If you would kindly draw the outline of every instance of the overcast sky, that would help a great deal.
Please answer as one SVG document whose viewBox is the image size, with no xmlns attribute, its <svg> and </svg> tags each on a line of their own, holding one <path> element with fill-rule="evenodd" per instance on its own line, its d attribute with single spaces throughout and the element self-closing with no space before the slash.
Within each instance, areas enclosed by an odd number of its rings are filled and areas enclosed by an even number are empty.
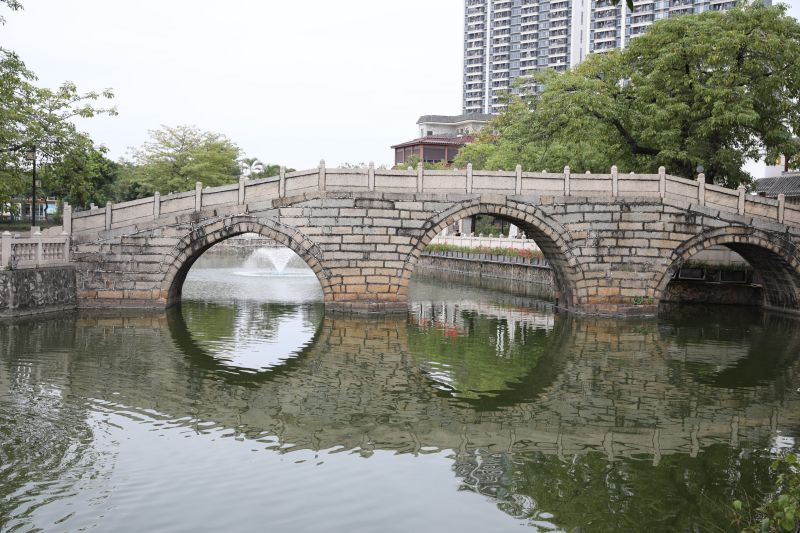
<svg viewBox="0 0 800 533">
<path fill-rule="evenodd" d="M 374 161 L 380 165 L 394 162 L 389 146 L 415 137 L 417 117 L 424 114 L 458 114 L 461 110 L 463 0 L 314 0 L 294 1 L 202 0 L 23 0 L 24 11 L 9 13 L 3 8 L 7 21 L 0 31 L 0 45 L 17 51 L 45 85 L 54 87 L 66 80 L 75 82 L 81 90 L 114 89 L 119 116 L 95 118 L 81 123 L 81 128 L 110 149 L 113 159 L 124 155 L 128 147 L 140 146 L 147 139 L 147 131 L 165 125 L 187 124 L 227 135 L 248 156 L 297 168 L 311 168 L 323 158 L 331 165 Z M 800 17 L 800 0 L 790 1 L 791 14 Z"/>
<path fill-rule="evenodd" d="M 41 85 L 55 86 L 68 79 L 84 90 L 114 89 L 119 116 L 82 122 L 81 128 L 110 149 L 114 158 L 124 155 L 128 147 L 142 145 L 148 130 L 167 125 L 189 124 L 230 137 L 248 156 L 297 168 L 311 168 L 324 158 L 330 165 L 366 162 L 393 163 L 390 145 L 413 139 L 417 118 L 423 114 L 458 114 L 461 108 L 462 0 L 342 1 L 318 0 L 290 1 L 114 0 L 23 0 L 24 11 L 6 14 L 6 26 L 0 29 L 0 44 L 18 52 L 29 67 L 39 76 Z"/>
</svg>

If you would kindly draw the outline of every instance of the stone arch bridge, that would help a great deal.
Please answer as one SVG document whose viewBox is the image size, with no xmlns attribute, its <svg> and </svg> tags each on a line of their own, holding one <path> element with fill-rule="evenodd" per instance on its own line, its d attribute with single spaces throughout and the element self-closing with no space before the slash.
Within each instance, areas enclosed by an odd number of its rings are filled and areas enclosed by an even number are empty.
<svg viewBox="0 0 800 533">
<path fill-rule="evenodd" d="M 250 231 L 267 236 L 294 250 L 318 276 L 327 309 L 377 312 L 406 309 L 407 287 L 415 266 L 427 243 L 447 226 L 464 217 L 485 213 L 510 221 L 536 240 L 554 270 L 558 306 L 578 312 L 606 314 L 652 314 L 676 270 L 692 255 L 711 246 L 724 245 L 741 254 L 762 277 L 764 307 L 796 312 L 800 309 L 800 207 L 746 194 L 744 188 L 732 190 L 665 174 L 663 167 L 658 174 L 619 174 L 614 166 L 609 174 L 572 174 L 567 166 L 561 173 L 462 170 L 385 170 L 373 168 L 329 169 L 322 162 L 318 168 L 257 180 L 240 179 L 238 184 L 204 189 L 198 182 L 194 191 L 141 199 L 75 213 L 67 221 L 72 238 L 72 261 L 76 264 L 80 306 L 168 306 L 180 300 L 183 281 L 192 264 L 206 249 L 227 238 Z"/>
</svg>

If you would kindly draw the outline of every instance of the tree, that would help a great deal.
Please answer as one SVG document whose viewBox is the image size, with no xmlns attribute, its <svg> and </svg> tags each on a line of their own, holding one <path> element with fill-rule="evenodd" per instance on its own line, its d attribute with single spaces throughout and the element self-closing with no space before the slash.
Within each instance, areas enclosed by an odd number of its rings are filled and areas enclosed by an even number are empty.
<svg viewBox="0 0 800 533">
<path fill-rule="evenodd" d="M 107 148 L 103 146 L 95 147 L 91 140 L 86 137 L 84 146 L 77 146 L 57 162 L 42 167 L 41 174 L 45 190 L 77 207 L 86 208 L 92 203 L 102 205 L 113 198 L 113 186 L 120 173 L 120 165 L 106 157 Z"/>
<path fill-rule="evenodd" d="M 147 196 L 157 191 L 165 193 L 190 190 L 195 187 L 195 182 L 201 182 L 206 186 L 216 186 L 235 182 L 240 174 L 240 168 L 237 160 L 240 154 L 239 148 L 224 135 L 202 131 L 193 126 L 181 126 L 173 127 L 162 126 L 161 129 L 149 131 L 150 139 L 139 149 L 134 151 L 132 161 L 123 162 L 121 182 L 117 189 L 123 197 L 131 194 L 135 197 Z"/>
<path fill-rule="evenodd" d="M 98 107 L 95 103 L 113 98 L 111 90 L 81 93 L 73 83 L 67 81 L 57 89 L 40 88 L 35 85 L 37 79 L 16 53 L 0 47 L 0 203 L 7 202 L 12 195 L 21 193 L 27 189 L 28 174 L 33 158 L 41 164 L 58 162 L 67 154 L 85 145 L 86 136 L 78 131 L 72 119 L 76 117 L 90 117 L 100 114 L 117 114 L 113 107 Z M 13 10 L 21 9 L 21 4 L 15 0 L 0 0 L 0 4 L 4 4 Z M 0 18 L 0 24 L 4 23 L 4 19 Z"/>
<path fill-rule="evenodd" d="M 752 180 L 741 168 L 746 160 L 766 155 L 772 159 L 780 152 L 792 158 L 799 150 L 791 135 L 800 128 L 800 23 L 785 15 L 784 6 L 768 7 L 750 3 L 723 13 L 712 11 L 657 21 L 645 35 L 632 39 L 627 49 L 592 55 L 574 69 L 560 74 L 548 70 L 537 75 L 544 87 L 541 94 L 526 101 L 530 108 L 520 110 L 518 105 L 498 120 L 500 136 L 486 147 L 470 147 L 459 157 L 481 159 L 511 165 L 515 156 L 521 157 L 524 166 L 533 156 L 556 168 L 569 164 L 574 170 L 595 170 L 594 166 L 616 164 L 625 171 L 655 172 L 662 164 L 670 172 L 690 179 L 701 165 L 708 181 L 733 186 Z"/>
</svg>

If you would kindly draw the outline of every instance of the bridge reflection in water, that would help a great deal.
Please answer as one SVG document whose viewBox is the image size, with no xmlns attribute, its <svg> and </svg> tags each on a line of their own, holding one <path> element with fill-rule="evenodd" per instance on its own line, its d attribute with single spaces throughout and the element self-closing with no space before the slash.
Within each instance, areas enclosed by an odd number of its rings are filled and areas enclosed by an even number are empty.
<svg viewBox="0 0 800 533">
<path fill-rule="evenodd" d="M 50 470 L 52 476 L 90 458 L 86 442 L 92 438 L 88 419 L 104 410 L 206 433 L 223 428 L 281 454 L 304 450 L 350 450 L 367 457 L 379 450 L 418 455 L 448 451 L 461 490 L 480 492 L 513 517 L 566 529 L 589 524 L 592 531 L 646 528 L 684 530 L 721 520 L 727 504 L 743 487 L 754 495 L 766 489 L 770 449 L 798 435 L 800 428 L 800 393 L 795 389 L 800 368 L 800 330 L 795 319 L 743 310 L 723 316 L 679 311 L 656 321 L 584 319 L 554 313 L 546 306 L 522 305 L 513 297 L 488 305 L 480 296 L 437 304 L 434 285 L 417 290 L 431 299 L 417 298 L 408 317 L 365 318 L 325 315 L 320 304 L 243 303 L 234 305 L 188 302 L 166 313 L 116 316 L 77 315 L 0 327 L 0 404 L 12 426 L 1 428 L 13 441 L 38 442 L 39 451 L 22 456 L 12 443 L 4 445 L 0 473 L 0 518 L 14 515 L 28 496 L 25 477 Z M 251 339 L 280 335 L 287 320 L 300 334 L 281 341 L 279 353 L 265 362 L 239 357 Z M 79 397 L 77 412 L 58 407 Z M 24 476 L 10 473 L 27 463 Z M 33 352 L 48 354 L 40 359 L 24 356 Z M 46 390 L 57 391 L 48 403 Z M 58 427 L 58 441 L 48 437 Z"/>
</svg>

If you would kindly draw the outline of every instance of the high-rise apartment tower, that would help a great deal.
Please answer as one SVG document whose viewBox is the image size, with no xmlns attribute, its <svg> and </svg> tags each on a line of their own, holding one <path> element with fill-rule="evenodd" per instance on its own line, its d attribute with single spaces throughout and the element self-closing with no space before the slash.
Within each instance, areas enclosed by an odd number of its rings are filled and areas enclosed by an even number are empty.
<svg viewBox="0 0 800 533">
<path fill-rule="evenodd" d="M 601 52 L 616 48 L 624 48 L 631 38 L 641 34 L 655 21 L 664 18 L 709 10 L 728 10 L 736 4 L 735 0 L 634 0 L 634 10 L 630 11 L 623 0 L 616 7 L 608 0 L 465 0 L 463 99 L 463 112 L 467 114 L 478 113 L 497 113 L 505 106 L 501 95 L 519 90 L 512 82 L 517 78 L 531 73 L 536 69 L 553 68 L 561 72 L 582 61 L 588 53 Z M 537 90 L 535 85 L 529 84 L 530 89 Z"/>
</svg>

